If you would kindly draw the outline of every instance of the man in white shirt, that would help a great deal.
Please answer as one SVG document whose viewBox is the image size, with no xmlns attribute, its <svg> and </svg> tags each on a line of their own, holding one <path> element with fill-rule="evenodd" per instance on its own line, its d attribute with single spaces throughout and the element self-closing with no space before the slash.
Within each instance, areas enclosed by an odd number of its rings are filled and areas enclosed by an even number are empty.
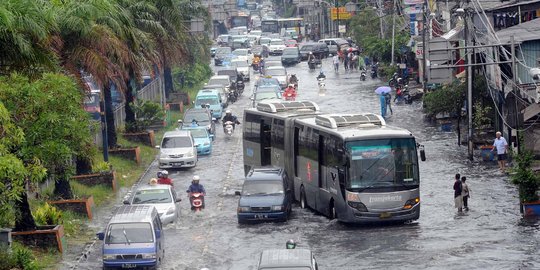
<svg viewBox="0 0 540 270">
<path fill-rule="evenodd" d="M 501 132 L 496 132 L 496 139 L 495 139 L 493 144 L 494 148 L 493 151 L 497 151 L 498 162 L 501 173 L 505 173 L 505 161 L 507 158 L 507 154 L 508 144 L 504 137 L 503 138 Z"/>
<path fill-rule="evenodd" d="M 339 61 L 339 57 L 337 54 L 333 56 L 333 63 L 335 72 L 338 72 L 340 60 Z"/>
</svg>

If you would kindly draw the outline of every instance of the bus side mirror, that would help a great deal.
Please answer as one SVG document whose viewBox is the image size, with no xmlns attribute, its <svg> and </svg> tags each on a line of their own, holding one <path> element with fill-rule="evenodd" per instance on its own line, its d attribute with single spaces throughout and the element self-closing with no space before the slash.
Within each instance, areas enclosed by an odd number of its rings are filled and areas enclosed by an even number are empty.
<svg viewBox="0 0 540 270">
<path fill-rule="evenodd" d="M 419 145 L 419 149 L 421 161 L 426 161 L 426 159 L 425 150 L 423 145 Z"/>
</svg>

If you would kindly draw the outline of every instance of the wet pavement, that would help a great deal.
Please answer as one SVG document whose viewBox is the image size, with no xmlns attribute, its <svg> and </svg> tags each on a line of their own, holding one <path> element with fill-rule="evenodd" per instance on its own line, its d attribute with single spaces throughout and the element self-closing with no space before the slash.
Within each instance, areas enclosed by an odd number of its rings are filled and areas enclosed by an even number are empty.
<svg viewBox="0 0 540 270">
<path fill-rule="evenodd" d="M 283 248 L 288 239 L 297 240 L 299 247 L 311 249 L 315 253 L 320 269 L 540 269 L 540 227 L 524 222 L 520 215 L 516 188 L 497 170 L 496 165 L 479 162 L 469 162 L 466 158 L 466 148 L 457 146 L 456 134 L 442 132 L 438 127 L 424 120 L 421 111 L 421 102 L 410 105 L 393 105 L 393 115 L 388 119 L 387 124 L 409 129 L 426 148 L 427 161 L 420 163 L 421 191 L 421 214 L 419 220 L 410 224 L 361 227 L 346 225 L 296 206 L 288 223 L 269 223 L 245 225 L 237 225 L 236 208 L 238 199 L 233 192 L 241 189 L 243 174 L 241 131 L 237 130 L 232 138 L 226 138 L 219 128 L 211 156 L 200 158 L 196 168 L 170 172 L 177 192 L 186 199 L 182 203 L 182 214 L 176 224 L 168 225 L 165 231 L 166 256 L 161 269 L 256 269 L 259 254 L 264 249 Z M 319 71 L 309 71 L 305 62 L 286 69 L 299 77 L 298 99 L 316 101 L 323 112 L 380 112 L 379 101 L 373 90 L 383 82 L 370 79 L 360 81 L 358 72 L 345 72 L 342 68 L 337 75 L 332 69 L 330 59 L 323 60 L 323 69 L 327 75 L 325 96 L 320 95 L 315 78 Z M 185 192 L 194 174 L 199 174 L 207 191 L 206 208 L 202 213 L 191 214 Z M 453 176 L 456 172 L 468 177 L 468 184 L 471 190 L 470 211 L 459 215 L 453 205 Z M 101 266 L 100 241 L 89 250 L 88 256 L 76 265 L 69 256 L 61 268 L 95 269 Z M 229 108 L 241 119 L 243 109 L 249 106 L 249 93 L 256 76 L 252 76 L 252 82 L 246 85 L 243 97 Z M 143 181 L 155 175 L 158 169 L 154 166 Z M 110 217 L 112 207 L 102 214 Z"/>
</svg>

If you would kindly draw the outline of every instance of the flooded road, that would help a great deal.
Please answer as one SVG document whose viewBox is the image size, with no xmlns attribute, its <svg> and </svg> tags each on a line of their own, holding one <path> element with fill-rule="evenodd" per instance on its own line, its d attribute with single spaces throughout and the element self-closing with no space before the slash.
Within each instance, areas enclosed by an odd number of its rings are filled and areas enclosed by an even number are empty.
<svg viewBox="0 0 540 270">
<path fill-rule="evenodd" d="M 457 146 L 456 134 L 443 132 L 437 127 L 423 120 L 420 102 L 410 105 L 393 105 L 393 113 L 386 124 L 408 129 L 417 137 L 417 141 L 425 146 L 427 161 L 420 163 L 421 214 L 419 220 L 410 224 L 361 227 L 343 224 L 294 205 L 291 220 L 286 223 L 269 223 L 245 225 L 237 225 L 236 212 L 238 199 L 233 192 L 240 189 L 243 182 L 243 166 L 240 129 L 230 138 L 225 138 L 221 129 L 217 128 L 217 135 L 211 156 L 200 158 L 196 168 L 190 170 L 170 171 L 177 192 L 183 197 L 181 218 L 174 224 L 168 225 L 165 231 L 166 257 L 161 269 L 255 269 L 260 252 L 265 249 L 284 248 L 286 240 L 293 239 L 298 242 L 298 247 L 312 249 L 321 269 L 540 269 L 540 230 L 538 226 L 525 226 L 520 214 L 516 189 L 507 177 L 499 173 L 496 165 L 479 162 L 470 163 L 466 158 L 466 148 Z M 323 61 L 323 69 L 327 76 L 325 96 L 319 96 L 316 78 L 318 71 L 309 71 L 305 62 L 286 70 L 299 76 L 299 88 L 297 100 L 311 100 L 318 103 L 322 112 L 338 112 L 342 113 L 365 112 L 380 113 L 379 100 L 373 89 L 384 83 L 378 80 L 359 81 L 359 72 L 345 72 L 342 68 L 337 75 L 331 68 L 330 58 Z M 459 215 L 453 205 L 453 177 L 456 172 L 467 177 L 471 191 L 470 211 Z M 191 214 L 185 192 L 194 174 L 201 175 L 201 182 L 207 190 L 206 209 L 198 214 Z M 85 260 L 75 266 L 79 269 L 95 269 L 101 267 L 101 242 L 97 241 Z M 248 107 L 250 90 L 255 78 L 252 74 L 252 82 L 246 85 L 243 98 L 229 108 L 241 119 L 243 109 Z M 75 265 L 67 258 L 62 268 L 69 268 Z M 152 167 L 147 177 L 155 176 L 158 168 Z"/>
</svg>

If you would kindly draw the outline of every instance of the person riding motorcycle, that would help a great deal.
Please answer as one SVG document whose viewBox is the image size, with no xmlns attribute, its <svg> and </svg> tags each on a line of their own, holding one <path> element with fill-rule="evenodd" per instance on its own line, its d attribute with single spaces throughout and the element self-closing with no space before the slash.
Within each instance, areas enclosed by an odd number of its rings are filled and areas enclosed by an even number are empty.
<svg viewBox="0 0 540 270">
<path fill-rule="evenodd" d="M 225 123 L 229 121 L 232 122 L 233 130 L 235 129 L 235 125 L 237 124 L 239 125 L 241 124 L 238 120 L 236 116 L 232 115 L 232 114 L 231 110 L 226 110 L 226 113 L 224 117 L 222 118 L 223 128 L 225 128 Z"/>
<path fill-rule="evenodd" d="M 286 244 L 286 249 L 295 249 L 296 245 L 295 241 L 291 239 L 287 241 Z"/>
<path fill-rule="evenodd" d="M 320 79 L 326 79 L 326 77 L 324 73 L 322 72 L 324 71 L 320 71 L 319 75 L 317 77 L 318 81 Z"/>
<path fill-rule="evenodd" d="M 193 176 L 191 185 L 189 187 L 186 191 L 188 196 L 190 199 L 190 204 L 192 201 L 191 194 L 194 193 L 202 193 L 203 197 L 202 202 L 203 202 L 202 207 L 203 209 L 205 206 L 205 202 L 204 197 L 206 194 L 205 190 L 202 184 L 199 183 L 200 179 L 201 178 L 197 175 L 196 175 L 194 176 Z"/>
<path fill-rule="evenodd" d="M 191 127 L 198 127 L 199 125 L 197 120 L 195 119 L 194 118 L 191 122 Z"/>
<path fill-rule="evenodd" d="M 285 98 L 285 100 L 295 100 L 296 96 L 296 89 L 295 89 L 293 84 L 289 84 L 287 88 L 285 90 L 283 95 Z"/>
<path fill-rule="evenodd" d="M 298 79 L 296 75 L 297 74 L 291 74 L 291 76 L 289 78 L 289 82 L 291 85 L 292 83 L 295 88 L 298 86 Z"/>
<path fill-rule="evenodd" d="M 313 56 L 313 52 L 309 52 L 307 62 L 308 60 L 308 63 L 311 61 L 316 59 L 314 55 Z"/>
<path fill-rule="evenodd" d="M 173 186 L 173 181 L 172 179 L 168 177 L 168 171 L 164 170 L 157 173 L 158 180 L 157 178 L 157 181 L 158 184 L 164 184 Z"/>
</svg>

